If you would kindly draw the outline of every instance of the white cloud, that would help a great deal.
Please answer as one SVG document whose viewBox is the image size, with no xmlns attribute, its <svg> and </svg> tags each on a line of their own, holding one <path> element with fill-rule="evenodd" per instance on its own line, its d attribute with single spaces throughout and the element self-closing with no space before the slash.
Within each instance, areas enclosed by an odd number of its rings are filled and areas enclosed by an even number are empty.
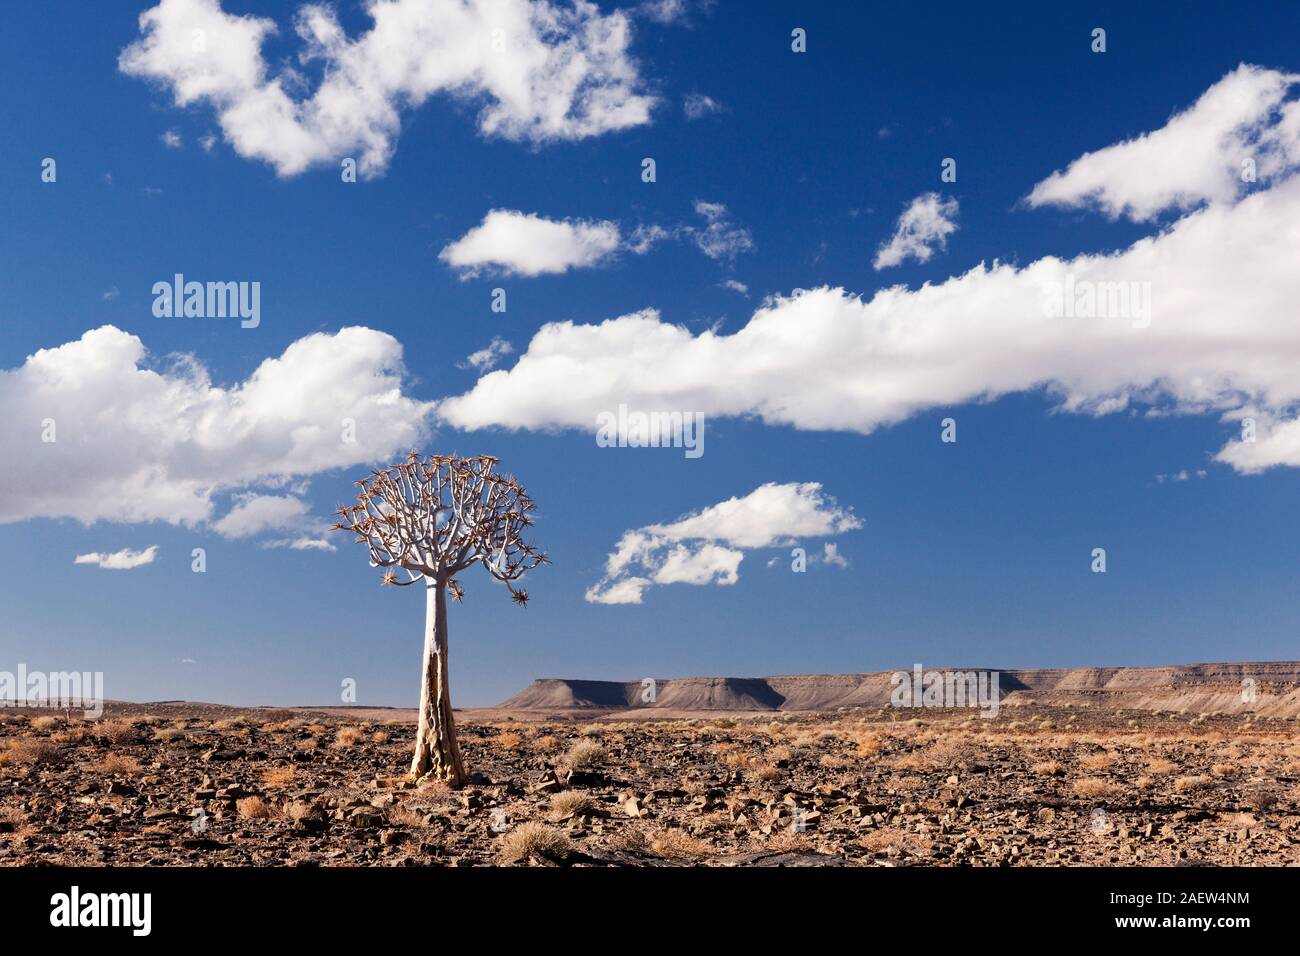
<svg viewBox="0 0 1300 956">
<path fill-rule="evenodd" d="M 1205 469 L 1199 469 L 1192 471 L 1187 469 L 1183 469 L 1173 473 L 1163 474 L 1156 475 L 1155 479 L 1157 483 L 1162 484 L 1166 482 L 1182 483 L 1194 479 L 1203 479 L 1208 475 Z"/>
<path fill-rule="evenodd" d="M 654 224 L 638 226 L 625 236 L 619 224 L 609 220 L 549 219 L 533 213 L 504 209 L 491 209 L 479 224 L 440 251 L 439 259 L 460 272 L 461 279 L 472 279 L 486 272 L 533 277 L 600 265 L 623 253 L 645 255 L 655 244 L 669 240 L 688 241 L 714 260 L 730 260 L 754 246 L 749 232 L 733 224 L 724 205 L 696 200 L 693 209 L 707 221 L 703 228 L 688 224 L 667 228 Z"/>
<path fill-rule="evenodd" d="M 213 384 L 206 369 L 194 357 L 175 357 L 162 365 L 149 358 L 141 339 L 109 325 L 85 333 L 79 340 L 33 354 L 18 368 L 0 371 L 0 445 L 10 453 L 0 479 L 0 523 L 42 517 L 128 522 L 159 521 L 189 525 L 210 519 L 216 494 L 283 486 L 288 479 L 379 461 L 420 444 L 432 406 L 406 396 L 401 344 L 385 333 L 357 327 L 309 335 L 290 344 L 281 356 L 265 359 L 246 380 L 227 386 Z M 352 420 L 354 441 L 345 441 L 345 420 Z"/>
<path fill-rule="evenodd" d="M 247 538 L 271 529 L 282 530 L 299 525 L 308 512 L 308 505 L 301 499 L 291 495 L 254 495 L 240 497 L 235 507 L 221 519 L 213 524 L 213 529 L 223 536 L 234 539 Z"/>
<path fill-rule="evenodd" d="M 178 149 L 182 147 L 183 141 L 181 134 L 177 131 L 173 129 L 164 132 L 160 138 L 162 143 L 169 149 Z"/>
<path fill-rule="evenodd" d="M 226 139 L 241 156 L 267 161 L 284 177 L 352 155 L 365 176 L 382 173 L 394 152 L 403 107 L 418 108 L 433 94 L 444 93 L 481 107 L 477 122 L 484 135 L 536 142 L 579 139 L 648 123 L 655 98 L 643 93 L 637 65 L 629 54 L 630 24 L 624 11 L 602 14 L 596 4 L 582 0 L 560 4 L 539 0 L 395 0 L 367 5 L 374 25 L 360 37 L 348 38 L 329 5 L 310 3 L 299 7 L 293 23 L 301 43 L 296 65 L 267 63 L 261 46 L 278 28 L 271 19 L 225 13 L 218 0 L 163 0 L 140 15 L 140 38 L 122 51 L 118 63 L 121 72 L 157 82 L 170 90 L 177 106 L 211 105 Z M 306 85 L 305 71 L 318 71 L 322 79 L 304 99 L 295 94 Z"/>
<path fill-rule="evenodd" d="M 462 272 L 462 278 L 473 278 L 487 268 L 494 267 L 506 273 L 532 277 L 545 274 L 563 273 L 570 269 L 593 266 L 613 256 L 623 245 L 618 225 L 610 221 L 552 220 L 513 210 L 493 209 L 487 213 L 480 224 L 442 250 L 438 258 Z"/>
<path fill-rule="evenodd" d="M 75 556 L 74 564 L 93 564 L 103 569 L 126 570 L 150 564 L 155 560 L 158 550 L 158 545 L 152 545 L 142 551 L 137 551 L 126 549 L 110 553 L 103 553 L 95 552 Z"/>
<path fill-rule="evenodd" d="M 512 368 L 489 372 L 467 393 L 440 402 L 439 414 L 455 427 L 591 428 L 597 412 L 623 404 L 642 408 L 685 407 L 712 417 L 745 416 L 802 429 L 868 432 L 926 411 L 1038 390 L 1055 398 L 1063 411 L 1102 414 L 1140 406 L 1166 413 L 1218 415 L 1236 435 L 1243 417 L 1257 419 L 1256 441 L 1230 440 L 1217 457 L 1242 472 L 1300 463 L 1300 375 L 1300 323 L 1294 319 L 1300 296 L 1300 175 L 1277 173 L 1237 202 L 1211 202 L 1125 249 L 1067 259 L 1049 256 L 1018 267 L 994 261 L 938 283 L 882 289 L 867 300 L 837 287 L 802 290 L 765 301 L 743 328 L 728 336 L 709 329 L 696 335 L 649 309 L 592 325 L 563 322 L 543 326 Z M 1049 300 L 1068 291 L 1076 308 L 1069 314 L 1048 314 Z M 1298 113 L 1281 109 L 1273 114 L 1276 126 L 1297 122 Z M 1285 132 L 1260 130 L 1258 139 L 1282 140 Z M 1128 315 L 1123 314 L 1120 292 L 1131 293 Z M 1091 315 L 1084 292 L 1094 294 Z"/>
<path fill-rule="evenodd" d="M 1123 216 L 1139 221 L 1149 220 L 1166 209 L 1188 210 L 1205 202 L 1231 202 L 1248 188 L 1242 177 L 1244 160 L 1254 159 L 1258 181 L 1267 181 L 1293 169 L 1300 160 L 1300 100 L 1285 101 L 1300 77 L 1244 64 L 1209 88 L 1192 107 L 1172 117 L 1160 130 L 1087 154 L 1036 185 L 1026 200 L 1030 205 L 1095 206 L 1113 218 Z"/>
<path fill-rule="evenodd" d="M 202 149 L 206 152 L 211 152 L 215 146 L 217 140 L 215 136 L 211 134 L 206 134 L 201 136 L 198 141 Z"/>
<path fill-rule="evenodd" d="M 280 539 L 266 542 L 264 546 L 270 548 L 286 548 L 292 550 L 307 550 L 336 551 L 336 547 L 326 538 L 305 535 L 294 538 Z"/>
<path fill-rule="evenodd" d="M 881 245 L 872 265 L 877 270 L 899 265 L 910 257 L 924 263 L 930 259 L 936 247 L 941 250 L 945 248 L 947 237 L 958 228 L 954 221 L 958 211 L 958 201 L 952 198 L 944 199 L 932 191 L 916 197 L 898 218 L 894 234 L 889 241 Z"/>
<path fill-rule="evenodd" d="M 849 566 L 847 559 L 842 556 L 839 552 L 837 543 L 832 542 L 825 542 L 823 549 L 822 562 L 828 565 L 843 569 Z"/>
<path fill-rule="evenodd" d="M 721 284 L 723 287 L 736 292 L 742 295 L 748 296 L 749 292 L 748 286 L 742 282 L 734 279 L 726 279 Z"/>
<path fill-rule="evenodd" d="M 462 368 L 472 368 L 481 372 L 485 372 L 495 367 L 502 358 L 515 352 L 509 342 L 499 337 L 493 337 L 488 346 L 470 354 L 464 362 L 457 365 Z"/>
<path fill-rule="evenodd" d="M 707 221 L 703 228 L 687 227 L 687 231 L 700 251 L 713 260 L 734 260 L 737 255 L 751 250 L 754 245 L 750 231 L 734 225 L 724 204 L 695 200 L 694 205 L 695 212 Z"/>
<path fill-rule="evenodd" d="M 683 101 L 683 110 L 688 120 L 696 120 L 717 112 L 721 112 L 724 108 L 721 103 L 709 96 L 697 93 L 691 93 L 684 96 Z"/>
<path fill-rule="evenodd" d="M 611 604 L 640 604 L 648 587 L 675 583 L 731 585 L 737 583 L 739 566 L 747 549 L 777 546 L 799 538 L 834 535 L 861 528 L 861 520 L 823 493 L 820 483 L 764 484 L 743 498 L 734 497 L 667 524 L 653 524 L 625 532 L 606 562 L 605 576 L 585 593 L 587 602 Z"/>
<path fill-rule="evenodd" d="M 687 0 L 643 0 L 636 11 L 646 18 L 662 24 L 670 24 L 682 21 L 686 18 L 689 11 Z"/>
</svg>

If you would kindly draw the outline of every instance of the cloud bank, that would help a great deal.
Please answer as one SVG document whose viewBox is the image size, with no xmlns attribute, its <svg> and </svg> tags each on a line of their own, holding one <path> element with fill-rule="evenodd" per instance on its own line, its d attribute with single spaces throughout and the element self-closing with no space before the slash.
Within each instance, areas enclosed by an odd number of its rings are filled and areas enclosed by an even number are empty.
<svg viewBox="0 0 1300 956">
<path fill-rule="evenodd" d="M 628 17 L 621 11 L 602 14 L 596 4 L 582 0 L 561 4 L 538 0 L 389 0 L 366 5 L 374 22 L 369 32 L 348 38 L 330 6 L 311 2 L 298 8 L 293 25 L 302 45 L 294 64 L 270 65 L 261 52 L 266 39 L 279 29 L 272 19 L 226 13 L 218 0 L 164 0 L 139 15 L 140 37 L 120 53 L 118 65 L 122 73 L 156 82 L 170 92 L 177 107 L 211 106 L 225 138 L 240 156 L 267 162 L 282 176 L 294 176 L 311 167 L 354 156 L 363 177 L 381 174 L 391 159 L 400 130 L 402 108 L 419 108 L 432 94 L 444 93 L 480 107 L 477 124 L 484 135 L 537 143 L 590 137 L 647 123 L 655 100 L 643 91 L 638 68 L 628 51 L 631 35 Z M 310 70 L 321 77 L 310 95 L 302 95 Z"/>
<path fill-rule="evenodd" d="M 378 461 L 417 445 L 424 437 L 431 406 L 406 396 L 401 345 L 388 334 L 358 327 L 307 336 L 289 345 L 281 356 L 265 359 L 246 380 L 226 387 L 214 384 L 205 368 L 193 357 L 181 356 L 159 365 L 150 359 L 140 338 L 106 325 L 64 345 L 36 352 L 17 368 L 0 371 L 0 445 L 10 450 L 0 504 L 0 523 L 37 517 L 72 518 L 84 523 L 161 521 L 189 526 L 212 518 L 215 496 L 259 486 L 276 489 L 292 478 Z M 228 530 L 238 532 L 257 516 L 247 507 L 223 519 Z"/>
<path fill-rule="evenodd" d="M 1184 131 L 1174 138 L 1180 151 L 1217 157 L 1200 186 L 1170 184 L 1142 173 L 1150 150 L 1124 144 L 1083 157 L 1106 171 L 1102 189 L 1078 164 L 1039 185 L 1034 202 L 1085 206 L 1100 202 L 1141 214 L 1198 199 L 1198 206 L 1157 233 L 1112 253 L 1043 258 L 1020 266 L 993 261 L 939 283 L 885 288 L 866 298 L 841 288 L 823 287 L 770 298 L 734 334 L 692 333 L 648 309 L 593 324 L 552 323 L 539 330 L 513 367 L 485 374 L 467 393 L 440 402 L 439 416 L 457 428 L 591 428 L 597 413 L 613 407 L 686 409 L 717 417 L 752 417 L 773 425 L 867 433 L 921 413 L 1028 391 L 1044 391 L 1065 411 L 1101 414 L 1131 409 L 1221 416 L 1236 436 L 1240 421 L 1249 417 L 1257 427 L 1249 439 L 1230 439 L 1217 457 L 1243 473 L 1300 463 L 1300 375 L 1300 324 L 1295 318 L 1300 292 L 1300 175 L 1300 110 L 1295 99 L 1278 102 L 1279 91 L 1294 92 L 1295 80 L 1273 71 L 1242 66 L 1168 126 L 1198 131 L 1208 142 L 1193 150 Z M 1258 145 L 1262 179 L 1239 196 L 1230 161 L 1239 138 Z M 1186 123 L 1214 103 L 1215 122 Z M 1159 131 L 1138 142 L 1165 142 Z"/>
</svg>

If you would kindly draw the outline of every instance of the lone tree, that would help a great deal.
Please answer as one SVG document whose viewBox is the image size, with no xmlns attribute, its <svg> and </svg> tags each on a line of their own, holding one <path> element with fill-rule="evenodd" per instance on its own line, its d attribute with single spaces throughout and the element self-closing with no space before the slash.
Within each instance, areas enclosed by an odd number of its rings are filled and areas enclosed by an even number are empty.
<svg viewBox="0 0 1300 956">
<path fill-rule="evenodd" d="M 521 539 L 522 532 L 531 526 L 535 505 L 513 476 L 494 474 L 497 458 L 486 456 L 467 458 L 437 455 L 425 458 L 413 451 L 403 460 L 354 483 L 360 487 L 357 505 L 339 507 L 335 530 L 350 532 L 369 549 L 371 565 L 385 569 L 382 584 L 405 587 L 423 581 L 426 587 L 427 609 L 419 721 L 411 772 L 416 777 L 432 775 L 457 788 L 468 782 L 455 734 L 448 680 L 447 592 L 458 602 L 464 593 L 456 576 L 478 563 L 509 589 L 516 604 L 527 605 L 528 593 L 514 584 L 528 571 L 548 560 Z"/>
</svg>

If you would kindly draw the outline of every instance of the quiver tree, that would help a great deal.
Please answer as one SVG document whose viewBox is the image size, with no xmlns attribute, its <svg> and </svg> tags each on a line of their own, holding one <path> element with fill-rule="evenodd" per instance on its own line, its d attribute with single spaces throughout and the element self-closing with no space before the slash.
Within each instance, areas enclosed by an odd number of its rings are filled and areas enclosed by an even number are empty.
<svg viewBox="0 0 1300 956">
<path fill-rule="evenodd" d="M 457 576 L 478 563 L 495 579 L 505 584 L 517 604 L 526 606 L 529 595 L 515 584 L 526 572 L 547 561 L 545 555 L 524 542 L 521 535 L 532 523 L 533 502 L 514 477 L 495 474 L 496 457 L 421 456 L 413 451 L 403 460 L 354 483 L 360 487 L 357 504 L 338 508 L 336 530 L 355 533 L 357 541 L 368 546 L 371 565 L 385 569 L 382 584 L 404 587 L 424 582 L 427 604 L 419 721 L 411 772 L 415 777 L 434 776 L 458 788 L 467 780 L 455 733 L 448 681 L 447 593 L 459 602 L 464 593 Z"/>
</svg>

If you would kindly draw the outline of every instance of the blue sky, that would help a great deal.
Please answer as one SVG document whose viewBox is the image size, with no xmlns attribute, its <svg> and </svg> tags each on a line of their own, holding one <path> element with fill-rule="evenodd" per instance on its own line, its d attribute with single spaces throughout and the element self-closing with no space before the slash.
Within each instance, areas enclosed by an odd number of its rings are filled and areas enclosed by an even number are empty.
<svg viewBox="0 0 1300 956">
<path fill-rule="evenodd" d="M 700 337 L 738 335 L 769 296 L 795 310 L 800 289 L 841 289 L 865 302 L 890 285 L 934 286 L 995 260 L 1022 271 L 1045 257 L 1122 256 L 1131 244 L 1175 234 L 1184 217 L 1283 214 L 1297 154 L 1279 104 L 1240 117 L 1280 160 L 1247 189 L 1224 188 L 1219 166 L 1193 175 L 1173 202 L 1145 178 L 1152 156 L 1118 151 L 1031 203 L 1033 188 L 1086 155 L 1160 129 L 1245 62 L 1266 71 L 1300 71 L 1296 5 L 1142 5 L 1006 5 L 1003 11 L 718 3 L 578 10 L 582 23 L 625 24 L 631 38 L 615 57 L 633 78 L 594 80 L 613 100 L 643 98 L 646 118 L 568 114 L 609 128 L 484 129 L 493 89 L 392 98 L 401 126 L 383 128 L 389 154 L 343 183 L 338 160 L 361 152 L 316 128 L 296 153 L 273 123 L 265 147 L 202 97 L 180 107 L 158 58 L 131 71 L 118 58 L 141 37 L 142 3 L 25 5 L 12 9 L 0 46 L 11 80 L 1 90 L 0 370 L 108 325 L 143 343 L 143 366 L 190 383 L 196 362 L 216 386 L 230 390 L 303 337 L 359 325 L 400 342 L 408 420 L 426 451 L 498 455 L 540 505 L 535 537 L 554 562 L 530 576 L 526 611 L 481 573 L 466 577 L 467 601 L 451 608 L 452 688 L 457 705 L 491 705 L 538 676 L 609 678 L 845 672 L 925 665 L 1072 666 L 1295 658 L 1300 477 L 1284 429 L 1295 413 L 1286 367 L 1300 357 L 1293 291 L 1300 255 L 1284 233 L 1261 245 L 1224 224 L 1223 246 L 1257 249 L 1248 295 L 1229 285 L 1217 337 L 1180 331 L 1198 321 L 1171 307 L 1119 347 L 1081 337 L 1078 347 L 994 322 L 961 331 L 968 293 L 959 287 L 934 308 L 938 330 L 890 356 L 888 331 L 857 360 L 819 361 L 857 348 L 855 305 L 829 293 L 785 355 L 725 352 L 698 369 Z M 47 467 L 28 377 L 0 376 L 6 510 L 0 529 L 0 669 L 103 670 L 108 697 L 292 704 L 337 702 L 341 679 L 355 678 L 361 703 L 415 703 L 424 596 L 381 588 L 361 549 L 336 535 L 335 551 L 266 546 L 301 528 L 229 538 L 215 528 L 243 495 L 294 496 L 315 520 L 347 500 L 365 465 L 316 462 L 274 484 L 267 469 L 240 468 L 252 439 L 224 439 L 212 463 L 150 454 L 150 428 L 163 446 L 187 426 L 155 395 L 108 387 L 96 400 L 108 419 L 60 420 L 59 450 Z M 716 539 L 743 554 L 736 582 L 650 586 L 636 605 L 587 601 L 624 532 L 667 523 L 769 484 L 811 483 L 861 526 L 830 535 L 783 535 L 779 519 L 766 546 Z M 663 406 L 706 414 L 706 454 L 692 461 L 673 448 L 602 449 L 578 422 L 621 401 L 637 347 L 602 337 L 578 375 L 587 385 L 609 368 L 615 385 L 572 402 L 565 377 L 521 377 L 534 334 L 551 322 L 585 327 L 653 308 L 647 327 L 690 340 L 649 355 L 651 379 L 692 381 Z M 497 209 L 568 223 L 615 223 L 622 246 L 593 264 L 532 276 L 490 260 L 470 278 L 439 257 Z M 249 330 L 228 319 L 154 317 L 152 285 L 178 272 L 194 279 L 260 282 L 261 324 Z M 203 516 L 134 506 L 131 488 L 84 481 L 110 458 L 125 469 L 135 455 L 161 482 L 205 482 Z M 957 204 L 953 232 L 895 267 L 872 267 L 906 207 L 929 192 Z M 300 101 L 320 84 L 320 59 L 300 65 L 293 5 L 224 1 L 217 15 L 270 17 L 280 29 L 259 48 L 268 76 L 296 66 Z M 1208 286 L 1197 257 L 1173 247 L 1150 278 L 1165 304 Z M 504 397 L 484 396 L 466 357 L 501 338 Z M 156 547 L 155 560 L 127 571 L 73 563 L 77 555 Z M 1222 458 L 1247 411 L 1275 430 L 1277 441 Z M 699 202 L 717 204 L 730 248 L 705 254 Z M 845 561 L 790 572 L 791 537 L 815 556 L 831 541 Z M 371 27 L 362 5 L 343 0 L 337 23 L 354 41 Z M 420 405 L 467 394 L 480 425 Z M 43 402 L 77 385 L 84 358 L 67 361 Z M 1119 366 L 1129 403 L 1095 415 Z M 642 254 L 626 247 L 637 226 L 667 234 Z M 872 386 L 884 411 L 852 408 L 856 385 Z M 836 321 L 847 322 L 848 346 L 817 351 Z M 1062 409 L 1061 376 L 1082 393 L 1082 410 Z M 808 343 L 808 364 L 764 373 Z M 715 108 L 689 119 L 685 97 L 707 96 Z M 47 481 L 65 488 L 54 505 L 31 490 Z M 1196 165 L 1196 126 L 1176 149 Z M 207 549 L 207 573 L 190 572 L 192 548 Z M 940 442 L 940 421 L 956 418 L 958 442 Z M 1107 573 L 1090 572 L 1095 547 L 1107 549 Z M 957 159 L 957 182 L 940 181 L 943 158 Z M 506 289 L 507 312 L 490 311 L 492 289 Z M 791 51 L 793 28 L 807 30 L 807 53 Z M 43 158 L 57 160 L 57 182 L 41 182 Z M 641 383 L 626 395 L 645 404 L 657 385 Z M 166 12 L 184 22 L 190 0 L 173 0 Z M 1091 52 L 1093 28 L 1106 29 L 1106 52 Z M 641 181 L 642 158 L 655 158 L 656 182 Z M 773 413 L 803 395 L 809 408 Z M 894 364 L 919 367 L 894 383 Z"/>
</svg>

